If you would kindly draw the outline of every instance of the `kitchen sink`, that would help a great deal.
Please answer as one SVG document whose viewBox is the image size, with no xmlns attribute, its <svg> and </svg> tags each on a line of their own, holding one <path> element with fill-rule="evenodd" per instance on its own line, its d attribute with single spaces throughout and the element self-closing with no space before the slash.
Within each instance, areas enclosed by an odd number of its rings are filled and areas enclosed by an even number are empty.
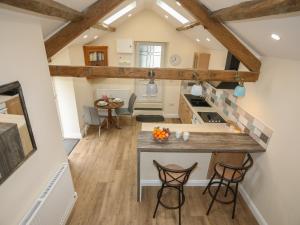
<svg viewBox="0 0 300 225">
<path fill-rule="evenodd" d="M 198 96 L 194 96 L 190 94 L 185 94 L 186 99 L 188 100 L 193 107 L 211 107 L 211 105 L 206 101 L 204 97 Z"/>
</svg>

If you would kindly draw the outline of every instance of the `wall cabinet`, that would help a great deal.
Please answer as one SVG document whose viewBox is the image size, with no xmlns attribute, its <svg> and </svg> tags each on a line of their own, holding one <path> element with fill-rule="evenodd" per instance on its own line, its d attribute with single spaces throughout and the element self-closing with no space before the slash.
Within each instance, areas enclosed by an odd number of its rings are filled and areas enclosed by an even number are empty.
<svg viewBox="0 0 300 225">
<path fill-rule="evenodd" d="M 133 53 L 134 50 L 133 46 L 134 48 L 133 40 L 129 39 L 118 39 L 117 42 L 117 53 L 122 53 L 129 54 Z"/>
<path fill-rule="evenodd" d="M 88 66 L 108 66 L 108 47 L 106 46 L 85 46 L 83 47 L 84 51 L 85 64 Z"/>
<path fill-rule="evenodd" d="M 187 124 L 191 124 L 192 122 L 193 113 L 189 106 L 182 95 L 180 96 L 179 107 L 179 115 L 181 122 Z"/>
</svg>

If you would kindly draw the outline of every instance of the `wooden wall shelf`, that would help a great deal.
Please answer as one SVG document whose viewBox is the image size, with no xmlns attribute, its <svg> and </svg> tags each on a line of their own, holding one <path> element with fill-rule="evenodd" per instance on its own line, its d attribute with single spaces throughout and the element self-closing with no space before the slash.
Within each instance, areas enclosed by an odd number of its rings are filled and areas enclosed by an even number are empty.
<svg viewBox="0 0 300 225">
<path fill-rule="evenodd" d="M 87 66 L 108 66 L 108 46 L 84 46 L 83 48 L 84 52 L 85 64 Z"/>
</svg>

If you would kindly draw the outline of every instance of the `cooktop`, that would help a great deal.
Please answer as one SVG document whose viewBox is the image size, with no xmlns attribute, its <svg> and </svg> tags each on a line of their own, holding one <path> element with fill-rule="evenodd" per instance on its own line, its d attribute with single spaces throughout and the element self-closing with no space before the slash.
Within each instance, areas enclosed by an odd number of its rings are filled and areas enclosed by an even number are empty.
<svg viewBox="0 0 300 225">
<path fill-rule="evenodd" d="M 209 123 L 226 123 L 226 122 L 218 113 L 214 112 L 198 112 L 199 116 L 201 117 L 204 122 Z"/>
</svg>

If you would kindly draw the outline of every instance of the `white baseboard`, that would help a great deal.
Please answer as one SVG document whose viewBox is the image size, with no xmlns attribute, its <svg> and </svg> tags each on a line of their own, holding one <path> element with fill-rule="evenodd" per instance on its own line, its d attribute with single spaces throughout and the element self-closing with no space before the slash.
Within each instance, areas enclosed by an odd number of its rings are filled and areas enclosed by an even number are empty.
<svg viewBox="0 0 300 225">
<path fill-rule="evenodd" d="M 65 134 L 64 137 L 66 140 L 67 138 L 74 139 L 81 139 L 83 137 L 81 133 L 67 133 L 69 134 Z"/>
<path fill-rule="evenodd" d="M 239 191 L 254 216 L 259 224 L 260 225 L 268 225 L 268 224 L 262 215 L 259 211 L 250 197 L 242 185 L 239 187 Z"/>
<path fill-rule="evenodd" d="M 239 190 L 240 193 L 243 198 L 254 216 L 259 224 L 260 225 L 268 225 L 268 224 L 253 202 L 248 194 L 242 185 L 240 185 Z M 189 180 L 186 186 L 201 186 L 199 187 L 205 186 L 208 184 L 209 180 Z M 141 186 L 160 186 L 161 184 L 160 180 L 141 180 Z"/>
</svg>

